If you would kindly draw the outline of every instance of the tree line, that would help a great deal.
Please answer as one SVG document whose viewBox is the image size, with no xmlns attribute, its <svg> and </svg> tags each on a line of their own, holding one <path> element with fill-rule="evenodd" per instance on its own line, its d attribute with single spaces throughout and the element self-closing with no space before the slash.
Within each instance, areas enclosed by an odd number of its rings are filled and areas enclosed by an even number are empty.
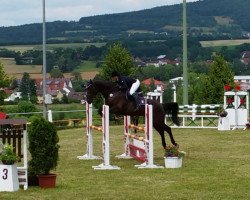
<svg viewBox="0 0 250 200">
<path fill-rule="evenodd" d="M 148 39 L 156 40 L 162 38 L 166 39 L 168 36 L 175 37 L 179 37 L 182 33 L 181 27 L 182 25 L 182 4 L 177 5 L 163 6 L 138 11 L 115 14 L 93 16 L 80 18 L 79 21 L 61 21 L 47 22 L 46 26 L 48 42 L 59 43 L 81 42 L 88 41 L 110 41 L 114 39 L 127 39 L 132 37 L 134 40 L 141 41 Z M 205 0 L 187 3 L 188 34 L 192 37 L 205 37 L 209 36 L 215 40 L 226 35 L 227 38 L 242 38 L 242 32 L 250 32 L 250 27 L 248 20 L 250 17 L 250 5 L 249 1 L 243 0 Z M 25 25 L 6 27 L 0 27 L 0 45 L 19 44 L 42 44 L 42 23 L 35 23 Z M 229 23 L 221 23 L 216 20 L 214 16 L 218 16 L 227 19 Z M 167 35 L 159 35 L 163 33 L 167 33 Z M 139 32 L 133 33 L 134 29 Z M 141 29 L 143 32 L 139 33 Z"/>
<path fill-rule="evenodd" d="M 215 48 L 210 47 L 208 48 L 203 48 L 200 43 L 196 38 L 194 38 L 188 41 L 188 60 L 191 62 L 190 67 L 196 72 L 204 71 L 207 68 L 200 65 L 204 65 L 203 61 L 211 60 L 214 53 L 222 54 L 228 62 L 233 63 L 233 71 L 238 75 L 245 74 L 249 74 L 249 66 L 239 62 L 243 51 L 250 51 L 250 44 L 243 44 L 238 46 Z M 86 60 L 97 61 L 103 61 L 108 50 L 112 45 L 118 41 L 114 41 L 106 44 L 105 46 L 99 47 L 92 45 L 85 48 L 56 48 L 51 51 L 47 51 L 47 69 L 49 73 L 54 67 L 58 67 L 62 73 L 73 71 L 82 62 Z M 121 44 L 129 51 L 134 58 L 138 57 L 145 61 L 155 60 L 157 56 L 164 54 L 168 59 L 172 60 L 182 57 L 182 38 L 172 38 L 168 40 L 159 42 L 136 42 L 132 40 L 120 40 Z M 42 57 L 43 55 L 41 50 L 28 50 L 23 53 L 5 49 L 0 49 L 0 57 L 14 57 L 17 65 L 24 64 L 42 65 L 43 60 Z M 25 58 L 32 58 L 32 63 L 26 63 Z"/>
</svg>

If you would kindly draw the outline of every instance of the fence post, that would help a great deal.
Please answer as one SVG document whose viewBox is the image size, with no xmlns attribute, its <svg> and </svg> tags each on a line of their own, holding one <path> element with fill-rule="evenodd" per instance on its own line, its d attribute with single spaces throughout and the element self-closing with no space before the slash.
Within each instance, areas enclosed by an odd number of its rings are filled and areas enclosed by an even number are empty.
<svg viewBox="0 0 250 200">
<path fill-rule="evenodd" d="M 48 120 L 49 122 L 53 122 L 52 111 L 53 110 L 48 110 Z"/>
<path fill-rule="evenodd" d="M 192 112 L 191 110 L 192 114 L 192 120 L 195 120 L 196 116 L 197 109 L 196 111 L 197 105 L 193 104 L 192 105 Z"/>
</svg>

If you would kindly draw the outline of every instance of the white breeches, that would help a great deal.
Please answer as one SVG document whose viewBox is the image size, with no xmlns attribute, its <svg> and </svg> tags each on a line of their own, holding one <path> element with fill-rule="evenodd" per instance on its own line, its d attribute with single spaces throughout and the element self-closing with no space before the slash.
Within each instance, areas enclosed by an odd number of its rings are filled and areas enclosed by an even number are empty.
<svg viewBox="0 0 250 200">
<path fill-rule="evenodd" d="M 130 89 L 129 93 L 131 96 L 134 92 L 135 94 L 135 91 L 139 88 L 140 84 L 140 81 L 137 79 L 135 83 L 133 83 Z"/>
</svg>

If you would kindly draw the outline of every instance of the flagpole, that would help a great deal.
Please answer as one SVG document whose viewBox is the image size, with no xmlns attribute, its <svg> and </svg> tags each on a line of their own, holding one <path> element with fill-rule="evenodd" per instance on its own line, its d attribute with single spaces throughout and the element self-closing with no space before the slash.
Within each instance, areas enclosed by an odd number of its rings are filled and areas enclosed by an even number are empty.
<svg viewBox="0 0 250 200">
<path fill-rule="evenodd" d="M 187 27 L 186 10 L 186 0 L 183 0 L 183 105 L 188 105 L 188 78 L 187 61 Z"/>
<path fill-rule="evenodd" d="M 47 106 L 45 101 L 46 93 L 46 34 L 45 17 L 45 0 L 43 0 L 43 85 L 42 83 L 43 87 L 43 116 L 46 120 L 47 118 Z"/>
</svg>

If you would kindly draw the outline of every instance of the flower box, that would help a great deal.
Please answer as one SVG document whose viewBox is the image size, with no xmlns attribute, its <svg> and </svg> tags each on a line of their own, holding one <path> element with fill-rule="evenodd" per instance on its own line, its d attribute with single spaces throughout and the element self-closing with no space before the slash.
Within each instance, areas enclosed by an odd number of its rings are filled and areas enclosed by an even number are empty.
<svg viewBox="0 0 250 200">
<path fill-rule="evenodd" d="M 164 157 L 165 161 L 165 167 L 168 168 L 178 168 L 182 167 L 182 158 L 176 157 Z"/>
<path fill-rule="evenodd" d="M 4 191 L 11 192 L 19 190 L 19 183 L 17 170 L 17 166 L 15 165 L 0 165 L 0 192 Z"/>
</svg>

